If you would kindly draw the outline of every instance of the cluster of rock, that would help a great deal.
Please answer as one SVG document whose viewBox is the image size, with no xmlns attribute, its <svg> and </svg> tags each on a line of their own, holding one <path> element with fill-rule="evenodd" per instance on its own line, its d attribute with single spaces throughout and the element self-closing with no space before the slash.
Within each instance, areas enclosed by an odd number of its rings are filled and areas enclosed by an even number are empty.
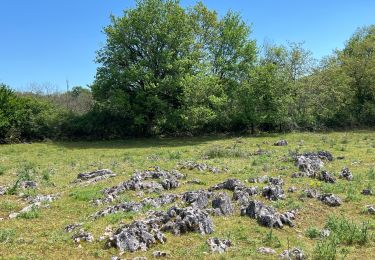
<svg viewBox="0 0 375 260">
<path fill-rule="evenodd" d="M 333 194 L 329 193 L 325 194 L 323 194 L 318 196 L 318 199 L 324 203 L 325 204 L 332 207 L 340 206 L 342 203 L 342 199 L 337 196 Z"/>
<path fill-rule="evenodd" d="M 263 188 L 262 192 L 262 196 L 270 200 L 277 201 L 275 200 L 284 199 L 285 197 L 285 195 L 284 190 L 283 190 L 281 185 L 271 185 Z"/>
<path fill-rule="evenodd" d="M 221 192 L 214 197 L 212 201 L 212 207 L 215 211 L 215 214 L 220 215 L 229 215 L 233 214 L 234 210 L 229 197 L 226 193 L 222 192 Z"/>
<path fill-rule="evenodd" d="M 80 229 L 79 232 L 78 232 L 72 236 L 73 240 L 77 243 L 82 242 L 80 241 L 93 242 L 94 240 L 94 238 L 92 234 L 88 232 L 87 233 L 84 229 Z"/>
<path fill-rule="evenodd" d="M 208 191 L 206 191 L 202 189 L 203 190 L 193 191 L 189 191 L 182 194 L 182 200 L 186 203 L 194 207 L 196 207 L 200 209 L 202 209 L 208 206 L 209 202 L 209 200 L 212 196 L 212 192 Z"/>
<path fill-rule="evenodd" d="M 144 220 L 137 220 L 130 224 L 122 226 L 116 230 L 109 240 L 109 245 L 117 248 L 121 251 L 128 251 L 133 252 L 139 250 L 145 250 L 153 245 L 157 243 L 165 243 L 166 239 L 163 232 L 169 231 L 176 235 L 177 235 L 189 232 L 198 232 L 202 234 L 211 234 L 214 230 L 212 221 L 209 215 L 201 209 L 194 207 L 179 208 L 174 206 L 165 212 L 163 211 L 154 211 L 150 212 L 148 217 Z"/>
<path fill-rule="evenodd" d="M 329 173 L 330 172 L 325 171 L 321 171 L 319 175 L 318 173 L 317 179 L 329 183 L 336 183 L 336 178 Z"/>
<path fill-rule="evenodd" d="M 22 209 L 18 212 L 14 212 L 9 215 L 9 217 L 10 219 L 18 217 L 20 214 L 29 212 L 42 206 L 48 207 L 48 203 L 53 201 L 57 199 L 58 197 L 58 195 L 36 195 L 38 196 L 31 198 L 31 196 L 28 200 L 30 204 Z"/>
<path fill-rule="evenodd" d="M 179 179 L 185 178 L 185 175 L 176 170 L 168 171 L 160 169 L 160 167 L 154 167 L 150 169 L 143 171 L 136 171 L 130 179 L 116 186 L 102 190 L 105 198 L 101 200 L 97 200 L 93 201 L 97 204 L 99 204 L 102 202 L 111 202 L 120 194 L 127 190 L 133 190 L 135 191 L 144 190 L 150 193 L 153 192 L 160 192 L 164 190 L 168 190 L 176 188 L 180 185 Z M 157 181 L 146 181 L 150 179 L 159 180 Z"/>
<path fill-rule="evenodd" d="M 300 172 L 293 174 L 292 177 L 305 177 L 303 176 L 311 177 L 315 177 L 317 172 L 319 172 L 324 165 L 323 161 L 317 156 L 312 156 L 308 157 L 304 155 L 303 155 L 296 157 L 296 165 L 298 168 Z"/>
<path fill-rule="evenodd" d="M 307 189 L 305 190 L 304 191 L 304 195 L 308 198 L 316 198 L 325 204 L 332 207 L 340 206 L 342 203 L 342 202 L 341 198 L 331 193 L 320 194 L 318 190 L 314 189 Z"/>
<path fill-rule="evenodd" d="M 97 218 L 105 216 L 109 214 L 113 214 L 119 212 L 128 212 L 132 211 L 134 212 L 138 212 L 143 208 L 146 206 L 150 205 L 154 207 L 159 207 L 163 205 L 172 203 L 176 201 L 180 196 L 175 194 L 163 194 L 156 198 L 147 198 L 143 199 L 140 203 L 131 201 L 129 202 L 124 202 L 111 206 L 99 211 L 92 215 L 93 218 Z"/>
<path fill-rule="evenodd" d="M 275 146 L 287 146 L 288 144 L 289 143 L 285 140 L 279 140 L 275 142 L 274 145 Z"/>
<path fill-rule="evenodd" d="M 316 152 L 306 152 L 302 155 L 308 158 L 315 158 L 317 157 L 322 160 L 333 161 L 333 157 L 331 153 L 327 151 L 320 151 Z"/>
<path fill-rule="evenodd" d="M 207 245 L 208 243 L 211 252 L 225 253 L 223 252 L 225 252 L 231 247 L 232 243 L 230 240 L 217 238 L 216 237 L 214 238 L 209 238 L 207 241 Z"/>
<path fill-rule="evenodd" d="M 339 177 L 340 178 L 345 179 L 349 181 L 353 180 L 353 176 L 351 172 L 348 168 L 349 167 L 344 167 L 341 171 Z"/>
<path fill-rule="evenodd" d="M 192 161 L 185 161 L 187 162 L 180 163 L 179 166 L 180 169 L 195 170 L 197 170 L 201 172 L 206 171 L 208 171 L 216 174 L 219 173 L 226 172 L 229 170 L 226 168 L 222 168 L 220 169 L 216 167 L 209 165 L 205 163 L 200 163 Z"/>
<path fill-rule="evenodd" d="M 75 223 L 67 225 L 64 229 L 64 231 L 69 233 L 73 231 L 77 228 L 83 227 L 81 226 L 84 224 L 80 223 Z"/>
<path fill-rule="evenodd" d="M 90 172 L 80 173 L 77 175 L 77 179 L 73 182 L 77 183 L 80 182 L 90 183 L 94 183 L 108 178 L 114 177 L 117 175 L 108 169 L 101 169 L 99 170 L 98 170 Z"/>
<path fill-rule="evenodd" d="M 301 260 L 306 259 L 306 257 L 301 249 L 297 248 L 295 248 L 288 250 L 284 250 L 280 255 L 280 259 L 295 260 Z"/>
<path fill-rule="evenodd" d="M 241 215 L 245 217 L 245 215 L 257 220 L 259 224 L 267 227 L 274 228 L 281 228 L 285 225 L 294 226 L 293 221 L 295 218 L 296 211 L 288 211 L 282 214 L 276 211 L 273 207 L 265 205 L 265 204 L 259 201 L 254 200 L 249 202 L 249 204 L 241 209 Z"/>
</svg>

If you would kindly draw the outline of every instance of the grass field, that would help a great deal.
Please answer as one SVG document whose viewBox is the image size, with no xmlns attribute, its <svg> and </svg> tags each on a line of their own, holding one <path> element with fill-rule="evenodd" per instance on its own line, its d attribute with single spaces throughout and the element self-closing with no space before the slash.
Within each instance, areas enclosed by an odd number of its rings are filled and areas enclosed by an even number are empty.
<svg viewBox="0 0 375 260">
<path fill-rule="evenodd" d="M 364 209 L 366 205 L 375 204 L 375 197 L 361 195 L 363 188 L 375 188 L 375 132 L 364 131 L 359 132 L 311 133 L 294 133 L 282 135 L 268 135 L 256 137 L 217 137 L 148 139 L 116 141 L 90 142 L 49 142 L 28 144 L 0 145 L 0 185 L 12 186 L 20 175 L 27 175 L 39 184 L 37 189 L 17 190 L 11 195 L 0 196 L 0 249 L 0 259 L 107 259 L 119 253 L 117 249 L 105 247 L 105 241 L 97 241 L 107 226 L 111 225 L 115 228 L 122 223 L 128 223 L 143 216 L 145 212 L 118 213 L 95 220 L 88 217 L 105 206 L 94 206 L 90 201 L 101 196 L 101 190 L 129 179 L 135 169 L 142 170 L 156 165 L 167 170 L 175 168 L 179 162 L 192 160 L 220 167 L 228 167 L 229 172 L 217 174 L 185 170 L 179 170 L 187 175 L 187 180 L 198 178 L 202 184 L 184 184 L 170 192 L 175 193 L 206 188 L 230 178 L 237 178 L 250 186 L 254 184 L 245 182 L 251 177 L 266 175 L 283 177 L 285 183 L 284 188 L 295 186 L 298 190 L 294 193 L 286 193 L 286 199 L 266 203 L 281 211 L 299 208 L 294 228 L 286 226 L 282 229 L 271 229 L 261 226 L 253 219 L 241 215 L 237 207 L 234 216 L 213 218 L 215 233 L 208 235 L 193 233 L 177 236 L 167 233 L 167 243 L 154 246 L 145 252 L 126 253 L 120 257 L 127 259 L 142 255 L 152 260 L 152 253 L 157 250 L 166 251 L 171 259 L 277 259 L 279 254 L 289 246 L 302 248 L 310 260 L 315 258 L 326 259 L 335 251 L 337 259 L 375 259 L 375 215 L 367 214 Z M 345 165 L 352 171 L 354 178 L 351 182 L 339 178 L 335 184 L 329 184 L 310 178 L 290 178 L 291 174 L 298 171 L 288 152 L 300 152 L 328 150 L 336 157 L 341 156 L 345 159 L 325 163 L 325 169 L 337 176 Z M 60 194 L 60 198 L 50 203 L 49 207 L 43 207 L 13 219 L 8 219 L 8 214 L 18 211 L 27 205 L 20 195 Z M 300 200 L 303 189 L 311 187 L 333 193 L 344 199 L 340 207 L 329 207 L 315 199 Z M 118 176 L 85 186 L 72 184 L 79 173 L 102 168 L 112 169 Z M 93 234 L 95 241 L 91 243 L 85 242 L 78 244 L 71 239 L 72 233 L 63 232 L 65 225 L 84 221 L 84 228 Z M 210 237 L 229 238 L 233 244 L 229 251 L 221 255 L 210 253 L 205 241 Z M 335 234 L 332 239 L 321 238 L 316 234 L 328 224 Z M 256 249 L 262 246 L 272 247 L 278 254 L 272 256 L 259 255 Z M 127 191 L 120 197 L 121 201 L 142 199 L 133 191 Z M 285 139 L 290 143 L 282 147 L 273 146 L 274 141 Z M 260 148 L 269 151 L 269 155 L 250 155 Z M 260 195 L 255 199 L 266 201 Z M 267 184 L 255 184 L 261 187 Z"/>
</svg>

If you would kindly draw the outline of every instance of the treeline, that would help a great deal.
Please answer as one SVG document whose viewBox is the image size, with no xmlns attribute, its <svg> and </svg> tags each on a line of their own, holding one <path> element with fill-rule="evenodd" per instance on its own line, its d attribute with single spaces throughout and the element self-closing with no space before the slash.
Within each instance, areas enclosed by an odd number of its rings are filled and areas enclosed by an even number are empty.
<svg viewBox="0 0 375 260">
<path fill-rule="evenodd" d="M 269 44 L 259 45 L 251 38 L 251 30 L 238 13 L 228 12 L 223 18 L 200 3 L 190 8 L 184 8 L 175 0 L 141 0 L 134 9 L 125 10 L 122 17 L 112 17 L 112 23 L 104 29 L 107 39 L 106 45 L 97 53 L 98 70 L 90 90 L 79 88 L 66 93 L 47 96 L 15 93 L 2 85 L 0 93 L 0 138 L 3 142 L 16 135 L 18 140 L 42 138 L 119 138 L 128 136 L 179 135 L 221 132 L 237 132 L 311 130 L 334 128 L 375 127 L 375 25 L 359 28 L 346 43 L 344 49 L 335 51 L 320 61 L 314 60 L 311 52 L 305 49 L 301 43 L 289 43 L 285 46 Z M 67 104 L 67 99 L 73 104 Z"/>
</svg>

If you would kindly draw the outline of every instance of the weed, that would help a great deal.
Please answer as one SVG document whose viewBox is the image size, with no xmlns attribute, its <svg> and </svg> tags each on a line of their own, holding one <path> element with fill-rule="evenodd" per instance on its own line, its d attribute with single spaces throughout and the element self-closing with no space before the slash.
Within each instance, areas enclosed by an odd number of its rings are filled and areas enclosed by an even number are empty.
<svg viewBox="0 0 375 260">
<path fill-rule="evenodd" d="M 78 189 L 70 193 L 69 196 L 79 201 L 90 201 L 97 198 L 102 198 L 103 195 L 100 187 L 87 187 L 89 188 L 82 189 Z"/>
<path fill-rule="evenodd" d="M 320 233 L 319 229 L 318 229 L 315 227 L 309 227 L 306 231 L 306 236 L 310 238 L 311 239 L 315 239 L 319 237 Z"/>
<path fill-rule="evenodd" d="M 270 247 L 279 248 L 281 247 L 281 243 L 278 237 L 273 234 L 273 229 L 271 229 L 265 236 L 262 241 L 265 245 Z"/>
<path fill-rule="evenodd" d="M 229 148 L 225 148 L 218 146 L 213 146 L 215 147 L 208 148 L 203 154 L 204 157 L 213 158 L 244 158 L 249 157 L 249 153 L 243 150 L 237 146 L 233 146 Z"/>
<path fill-rule="evenodd" d="M 344 217 L 340 217 L 330 216 L 326 224 L 326 228 L 330 229 L 337 238 L 338 242 L 349 245 L 357 244 L 361 245 L 365 244 L 369 241 L 370 237 L 369 230 L 369 223 L 364 222 L 361 224 L 357 224 L 351 221 Z"/>
<path fill-rule="evenodd" d="M 16 233 L 15 230 L 11 229 L 0 229 L 0 243 L 11 243 L 13 242 L 15 237 L 16 237 Z"/>
<path fill-rule="evenodd" d="M 337 251 L 337 243 L 334 239 L 330 238 L 327 238 L 317 242 L 314 250 L 313 259 L 320 260 L 334 260 L 336 259 Z"/>
<path fill-rule="evenodd" d="M 169 151 L 168 153 L 170 161 L 171 160 L 176 160 L 181 159 L 182 155 L 183 154 L 179 151 Z"/>
<path fill-rule="evenodd" d="M 5 174 L 6 168 L 4 166 L 0 166 L 0 176 Z"/>
</svg>

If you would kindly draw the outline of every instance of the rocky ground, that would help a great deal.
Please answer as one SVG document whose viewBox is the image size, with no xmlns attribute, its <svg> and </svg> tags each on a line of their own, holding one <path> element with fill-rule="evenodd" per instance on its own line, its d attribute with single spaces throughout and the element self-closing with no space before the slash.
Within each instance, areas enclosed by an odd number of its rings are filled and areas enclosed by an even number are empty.
<svg viewBox="0 0 375 260">
<path fill-rule="evenodd" d="M 23 144 L 0 146 L 0 259 L 148 259 L 159 258 L 182 259 L 340 259 L 375 259 L 375 158 L 375 132 L 352 132 L 344 133 L 314 134 L 310 133 L 248 137 L 220 137 L 136 140 L 127 141 Z"/>
</svg>

